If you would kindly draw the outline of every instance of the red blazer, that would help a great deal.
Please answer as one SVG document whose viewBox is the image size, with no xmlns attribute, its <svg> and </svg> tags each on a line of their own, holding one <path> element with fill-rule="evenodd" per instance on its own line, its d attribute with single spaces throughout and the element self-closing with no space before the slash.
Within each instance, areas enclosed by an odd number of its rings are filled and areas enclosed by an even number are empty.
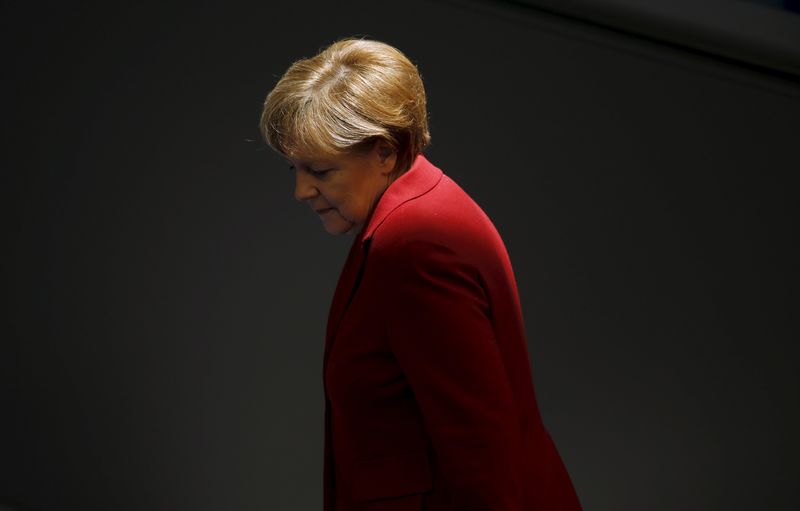
<svg viewBox="0 0 800 511">
<path fill-rule="evenodd" d="M 457 184 L 420 154 L 408 171 L 393 182 L 381 196 L 367 224 L 355 238 L 336 287 L 328 320 L 323 370 L 325 396 L 324 511 L 557 511 L 581 510 L 579 501 L 557 450 L 542 423 L 534 391 L 518 293 L 507 251 L 491 220 Z"/>
</svg>

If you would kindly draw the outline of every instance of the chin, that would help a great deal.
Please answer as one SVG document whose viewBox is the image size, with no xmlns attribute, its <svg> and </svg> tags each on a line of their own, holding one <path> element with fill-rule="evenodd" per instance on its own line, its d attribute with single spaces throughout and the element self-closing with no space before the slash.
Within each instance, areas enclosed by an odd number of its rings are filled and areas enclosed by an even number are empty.
<svg viewBox="0 0 800 511">
<path fill-rule="evenodd" d="M 328 218 L 323 221 L 325 231 L 332 235 L 342 235 L 356 233 L 361 226 L 361 224 L 351 221 L 342 216 L 337 209 L 335 213 L 335 217 Z"/>
<path fill-rule="evenodd" d="M 337 222 L 334 224 L 325 224 L 324 228 L 326 232 L 332 235 L 344 235 L 355 231 L 355 225 L 350 223 L 344 222 Z"/>
<path fill-rule="evenodd" d="M 325 230 L 328 234 L 335 235 L 343 235 L 347 233 L 349 231 L 340 229 L 335 229 L 327 228 L 326 226 Z"/>
</svg>

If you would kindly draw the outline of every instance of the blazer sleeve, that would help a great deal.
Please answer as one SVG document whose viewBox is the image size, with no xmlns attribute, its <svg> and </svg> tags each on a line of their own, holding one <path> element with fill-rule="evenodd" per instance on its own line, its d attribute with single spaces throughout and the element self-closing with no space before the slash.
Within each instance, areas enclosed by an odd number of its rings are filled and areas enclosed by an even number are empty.
<svg viewBox="0 0 800 511">
<path fill-rule="evenodd" d="M 432 442 L 436 459 L 444 478 L 452 491 L 453 509 L 461 511 L 520 510 L 520 425 L 513 395 L 490 318 L 490 304 L 477 270 L 442 242 L 404 240 L 383 252 L 381 281 L 385 295 L 386 334 L 392 351 L 410 383 Z"/>
</svg>

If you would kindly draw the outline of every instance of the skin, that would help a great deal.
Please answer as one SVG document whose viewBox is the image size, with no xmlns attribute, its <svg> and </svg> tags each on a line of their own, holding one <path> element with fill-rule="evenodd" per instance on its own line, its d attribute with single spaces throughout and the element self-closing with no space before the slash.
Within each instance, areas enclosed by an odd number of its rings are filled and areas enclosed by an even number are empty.
<svg viewBox="0 0 800 511">
<path fill-rule="evenodd" d="M 292 168 L 296 171 L 295 198 L 308 204 L 320 217 L 327 232 L 333 235 L 340 235 L 360 232 L 371 214 L 377 201 L 393 180 L 392 173 L 396 160 L 396 154 L 387 143 L 378 140 L 368 152 L 334 158 L 307 156 L 296 156 L 288 159 Z M 332 208 L 324 212 L 316 212 L 324 208 Z"/>
</svg>

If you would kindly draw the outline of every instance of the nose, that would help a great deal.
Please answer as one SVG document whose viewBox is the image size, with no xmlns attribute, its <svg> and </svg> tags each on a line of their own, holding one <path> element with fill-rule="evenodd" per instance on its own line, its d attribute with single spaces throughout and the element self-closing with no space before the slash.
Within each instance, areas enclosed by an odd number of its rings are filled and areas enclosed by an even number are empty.
<svg viewBox="0 0 800 511">
<path fill-rule="evenodd" d="M 294 195 L 297 201 L 305 201 L 313 198 L 318 195 L 318 191 L 311 181 L 311 177 L 304 172 L 297 170 L 295 173 L 296 177 L 296 181 Z"/>
</svg>

